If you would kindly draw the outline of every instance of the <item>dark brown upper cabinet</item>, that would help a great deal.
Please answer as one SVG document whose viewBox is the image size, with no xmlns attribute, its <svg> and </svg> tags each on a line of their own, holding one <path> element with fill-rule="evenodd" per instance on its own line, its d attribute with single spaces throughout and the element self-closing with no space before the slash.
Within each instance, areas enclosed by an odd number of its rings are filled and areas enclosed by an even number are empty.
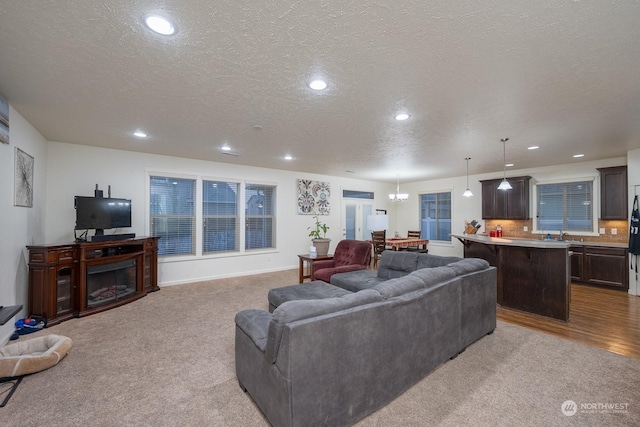
<svg viewBox="0 0 640 427">
<path fill-rule="evenodd" d="M 624 220 L 628 218 L 628 200 L 627 177 L 627 166 L 619 166 L 615 167 L 599 168 L 600 176 L 600 185 L 601 207 L 600 219 L 607 220 Z"/>
<path fill-rule="evenodd" d="M 524 176 L 520 177 L 506 177 L 513 188 L 510 190 L 497 190 L 502 179 L 482 180 L 482 219 L 530 219 L 529 206 L 529 200 L 530 176 Z"/>
</svg>

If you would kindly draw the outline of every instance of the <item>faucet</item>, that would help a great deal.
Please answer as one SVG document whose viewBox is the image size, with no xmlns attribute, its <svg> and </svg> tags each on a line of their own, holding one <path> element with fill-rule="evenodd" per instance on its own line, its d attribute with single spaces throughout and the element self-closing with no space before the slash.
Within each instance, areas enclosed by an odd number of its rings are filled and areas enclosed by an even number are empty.
<svg viewBox="0 0 640 427">
<path fill-rule="evenodd" d="M 569 234 L 561 229 L 561 230 L 558 231 L 560 232 L 558 240 L 561 241 L 565 240 L 565 236 L 568 236 Z"/>
</svg>

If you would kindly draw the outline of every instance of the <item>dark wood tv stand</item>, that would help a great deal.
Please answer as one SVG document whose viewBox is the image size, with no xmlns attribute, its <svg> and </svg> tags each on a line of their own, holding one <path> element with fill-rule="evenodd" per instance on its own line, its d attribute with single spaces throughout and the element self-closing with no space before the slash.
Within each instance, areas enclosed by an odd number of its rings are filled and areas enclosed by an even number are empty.
<svg viewBox="0 0 640 427">
<path fill-rule="evenodd" d="M 64 244 L 28 245 L 29 256 L 28 311 L 30 316 L 38 316 L 45 317 L 49 326 L 68 319 L 96 313 L 122 305 L 143 297 L 149 292 L 158 291 L 157 265 L 158 237 L 141 237 L 123 240 L 92 242 L 79 242 Z"/>
</svg>

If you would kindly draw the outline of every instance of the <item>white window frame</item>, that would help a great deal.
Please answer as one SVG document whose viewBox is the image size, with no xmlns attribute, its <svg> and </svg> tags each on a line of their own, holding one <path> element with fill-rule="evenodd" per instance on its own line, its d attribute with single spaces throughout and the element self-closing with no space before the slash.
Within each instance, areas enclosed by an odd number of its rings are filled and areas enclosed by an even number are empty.
<svg viewBox="0 0 640 427">
<path fill-rule="evenodd" d="M 241 245 L 243 252 L 253 254 L 257 252 L 272 251 L 277 250 L 278 238 L 277 228 L 278 216 L 278 187 L 277 183 L 257 180 L 252 180 L 243 180 L 241 186 L 241 193 L 242 197 L 241 204 L 241 218 L 242 222 L 241 233 Z M 273 246 L 271 247 L 248 249 L 246 247 L 246 229 L 248 216 L 245 211 L 246 207 L 246 187 L 249 185 L 253 185 L 273 187 L 274 191 L 272 203 L 274 210 L 272 216 L 273 220 L 272 227 L 272 236 Z"/>
<path fill-rule="evenodd" d="M 538 206 L 538 201 L 537 197 L 538 191 L 538 185 L 557 184 L 563 184 L 577 182 L 592 181 L 592 214 L 593 222 L 591 231 L 572 231 L 568 233 L 573 236 L 599 236 L 598 227 L 600 199 L 599 190 L 599 182 L 597 176 L 588 176 L 586 177 L 560 178 L 551 180 L 536 181 L 532 187 L 532 197 L 531 201 L 532 209 L 532 234 L 543 234 L 559 235 L 561 230 L 541 230 L 537 228 Z"/>
<path fill-rule="evenodd" d="M 188 259 L 192 259 L 201 253 L 201 235 L 198 231 L 197 225 L 201 219 L 201 204 L 200 199 L 197 195 L 201 188 L 201 180 L 197 175 L 172 172 L 166 172 L 154 170 L 148 170 L 145 185 L 145 234 L 151 237 L 151 210 L 150 206 L 151 186 L 151 177 L 163 177 L 190 180 L 195 180 L 195 193 L 196 197 L 194 201 L 194 246 L 194 253 L 188 254 L 178 254 L 162 255 L 161 258 L 175 260 Z"/>
<path fill-rule="evenodd" d="M 226 178 L 220 177 L 202 176 L 200 179 L 200 192 L 198 196 L 200 205 L 200 212 L 201 217 L 198 223 L 200 226 L 200 245 L 199 249 L 202 255 L 206 257 L 211 255 L 232 254 L 237 254 L 244 251 L 244 240 L 240 240 L 243 229 L 244 214 L 242 204 L 244 193 L 243 181 L 238 179 Z M 236 205 L 237 216 L 236 214 L 237 224 L 236 237 L 238 240 L 237 245 L 237 249 L 226 251 L 214 251 L 204 252 L 204 223 L 205 219 L 204 212 L 204 198 L 203 200 L 204 184 L 205 181 L 209 182 L 213 181 L 218 182 L 231 183 L 238 184 L 238 189 Z"/>
<path fill-rule="evenodd" d="M 418 201 L 417 206 L 420 230 L 422 230 L 422 212 L 421 199 L 422 195 L 445 193 L 449 193 L 451 198 L 451 219 L 450 217 L 451 225 L 451 233 L 454 233 L 453 225 L 454 217 L 454 188 L 445 188 L 443 189 L 433 189 L 423 190 L 418 192 Z M 449 236 L 448 240 L 430 240 L 428 245 L 443 246 L 453 246 L 453 241 L 451 236 Z"/>
<path fill-rule="evenodd" d="M 278 236 L 277 232 L 278 220 L 277 210 L 280 184 L 275 182 L 246 179 L 215 177 L 171 171 L 165 171 L 154 169 L 146 169 L 145 196 L 145 234 L 151 236 L 150 216 L 150 180 L 151 176 L 157 176 L 181 179 L 195 179 L 195 192 L 196 198 L 194 203 L 195 215 L 195 254 L 165 255 L 159 257 L 159 263 L 190 261 L 195 259 L 224 258 L 239 256 L 255 255 L 261 253 L 273 253 L 278 251 Z M 236 182 L 240 184 L 238 199 L 240 204 L 238 213 L 239 231 L 238 235 L 239 243 L 239 251 L 221 252 L 210 252 L 203 255 L 203 233 L 202 226 L 203 222 L 202 193 L 203 181 L 215 181 Z M 274 215 L 275 220 L 273 234 L 274 247 L 264 248 L 246 250 L 245 245 L 245 233 L 246 215 L 244 210 L 245 198 L 245 186 L 248 184 L 273 186 L 275 190 L 274 204 L 275 208 Z"/>
</svg>

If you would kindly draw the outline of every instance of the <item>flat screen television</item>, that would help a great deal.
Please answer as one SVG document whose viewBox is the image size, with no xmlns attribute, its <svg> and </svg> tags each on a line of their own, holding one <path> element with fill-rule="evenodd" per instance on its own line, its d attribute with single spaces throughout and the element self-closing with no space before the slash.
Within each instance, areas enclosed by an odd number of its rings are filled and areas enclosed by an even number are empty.
<svg viewBox="0 0 640 427">
<path fill-rule="evenodd" d="M 131 199 L 75 196 L 74 204 L 76 211 L 76 230 L 95 229 L 97 234 L 102 234 L 104 229 L 120 228 L 131 227 Z"/>
</svg>

